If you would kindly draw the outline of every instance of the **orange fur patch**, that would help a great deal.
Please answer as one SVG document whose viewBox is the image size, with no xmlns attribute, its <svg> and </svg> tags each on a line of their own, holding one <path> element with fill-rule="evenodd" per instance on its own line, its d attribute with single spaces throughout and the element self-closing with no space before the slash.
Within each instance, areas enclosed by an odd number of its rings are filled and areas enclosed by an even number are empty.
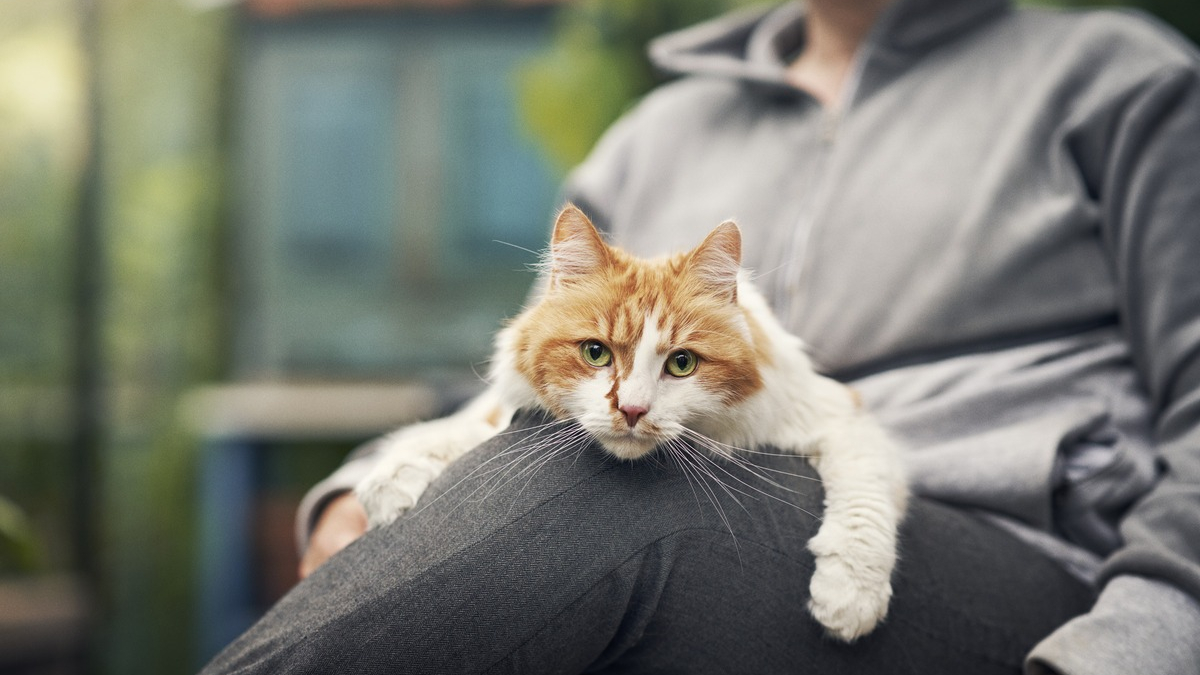
<svg viewBox="0 0 1200 675">
<path fill-rule="evenodd" d="M 864 404 L 861 393 L 857 389 L 850 387 L 846 387 L 854 406 L 855 410 L 863 410 Z"/>
<path fill-rule="evenodd" d="M 490 426 L 495 427 L 499 427 L 502 421 L 502 411 L 498 406 L 490 410 L 485 421 Z"/>
</svg>

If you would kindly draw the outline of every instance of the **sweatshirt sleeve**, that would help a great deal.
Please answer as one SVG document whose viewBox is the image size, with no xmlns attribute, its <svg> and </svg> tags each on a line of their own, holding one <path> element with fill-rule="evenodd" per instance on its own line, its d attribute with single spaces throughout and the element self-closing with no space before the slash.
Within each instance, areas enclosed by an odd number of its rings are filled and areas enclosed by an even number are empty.
<svg viewBox="0 0 1200 675">
<path fill-rule="evenodd" d="M 1195 63 L 1163 70 L 1131 100 L 1113 133 L 1100 197 L 1117 279 L 1120 321 L 1131 346 L 1137 370 L 1153 402 L 1160 475 L 1156 487 L 1132 508 L 1119 527 L 1125 543 L 1104 563 L 1102 582 L 1127 574 L 1163 580 L 1200 599 L 1200 68 Z"/>
<path fill-rule="evenodd" d="M 297 511 L 295 522 L 295 531 L 298 553 L 302 557 L 308 546 L 310 538 L 318 518 L 326 505 L 335 498 L 354 489 L 358 482 L 363 479 L 377 460 L 385 436 L 358 447 L 349 454 L 343 464 L 330 475 L 309 489 L 302 499 Z"/>
<path fill-rule="evenodd" d="M 335 498 L 354 489 L 358 482 L 364 478 L 377 459 L 376 447 L 377 443 L 369 443 L 354 451 L 341 466 L 330 475 L 309 489 L 300 502 L 295 521 L 295 531 L 298 553 L 302 558 L 307 548 L 318 518 L 326 506 Z"/>
<path fill-rule="evenodd" d="M 1142 383 L 1153 402 L 1159 476 L 1155 487 L 1131 508 L 1119 526 L 1124 543 L 1103 564 L 1100 580 L 1105 586 L 1093 610 L 1061 627 L 1033 650 L 1025 672 L 1032 674 L 1101 675 L 1131 672 L 1153 672 L 1167 675 L 1193 673 L 1200 658 L 1200 68 L 1195 60 L 1162 68 L 1121 102 L 1114 114 L 1097 115 L 1084 141 L 1104 150 L 1091 179 L 1103 214 L 1103 230 L 1117 279 L 1119 316 Z"/>
<path fill-rule="evenodd" d="M 1184 674 L 1193 672 L 1200 659 L 1200 604 L 1184 592 L 1162 582 L 1135 576 L 1122 576 L 1112 580 L 1104 590 L 1091 612 L 1068 623 L 1034 648 L 1026 665 L 1027 675 L 1124 675 L 1130 673 Z"/>
</svg>

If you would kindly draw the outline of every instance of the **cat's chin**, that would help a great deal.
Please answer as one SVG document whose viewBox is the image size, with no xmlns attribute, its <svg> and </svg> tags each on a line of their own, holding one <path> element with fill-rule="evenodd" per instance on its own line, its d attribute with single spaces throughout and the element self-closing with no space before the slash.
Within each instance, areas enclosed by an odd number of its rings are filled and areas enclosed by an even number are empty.
<svg viewBox="0 0 1200 675">
<path fill-rule="evenodd" d="M 656 440 L 652 438 L 627 435 L 604 434 L 596 435 L 596 439 L 607 452 L 621 459 L 628 460 L 636 460 L 648 454 L 654 450 L 657 444 Z"/>
</svg>

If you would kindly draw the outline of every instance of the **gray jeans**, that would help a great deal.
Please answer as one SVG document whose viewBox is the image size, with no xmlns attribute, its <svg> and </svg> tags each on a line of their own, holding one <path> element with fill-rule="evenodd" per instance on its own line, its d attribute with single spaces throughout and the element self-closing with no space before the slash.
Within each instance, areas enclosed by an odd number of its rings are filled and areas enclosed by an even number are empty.
<svg viewBox="0 0 1200 675">
<path fill-rule="evenodd" d="M 551 432 L 537 416 L 522 416 L 510 431 L 469 454 L 439 478 L 415 513 L 354 543 L 298 586 L 207 666 L 203 673 L 580 673 L 1019 673 L 1024 655 L 1045 635 L 1092 604 L 1094 592 L 1028 546 L 980 518 L 941 504 L 915 498 L 903 530 L 889 618 L 873 633 L 849 646 L 827 638 L 805 609 L 812 558 L 804 546 L 818 524 L 822 494 L 812 469 L 798 457 L 752 455 L 756 470 L 702 460 L 688 468 L 665 458 L 628 464 L 605 456 L 597 446 L 570 447 L 542 442 Z"/>
</svg>

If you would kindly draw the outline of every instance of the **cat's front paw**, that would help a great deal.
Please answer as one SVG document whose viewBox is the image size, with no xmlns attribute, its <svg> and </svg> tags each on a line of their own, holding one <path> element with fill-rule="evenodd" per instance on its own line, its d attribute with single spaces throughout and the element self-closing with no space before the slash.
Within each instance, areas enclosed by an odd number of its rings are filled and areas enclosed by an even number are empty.
<svg viewBox="0 0 1200 675">
<path fill-rule="evenodd" d="M 866 547 L 834 531 L 828 532 L 824 528 L 810 541 L 809 547 L 816 557 L 816 567 L 810 582 L 810 600 L 808 608 L 813 617 L 824 626 L 830 635 L 845 642 L 851 642 L 871 632 L 886 615 L 892 592 L 890 573 L 894 563 L 894 553 Z"/>
<path fill-rule="evenodd" d="M 417 457 L 398 461 L 383 461 L 356 486 L 355 493 L 367 513 L 368 529 L 374 529 L 393 522 L 414 506 L 429 484 L 442 468 L 434 462 Z"/>
</svg>

